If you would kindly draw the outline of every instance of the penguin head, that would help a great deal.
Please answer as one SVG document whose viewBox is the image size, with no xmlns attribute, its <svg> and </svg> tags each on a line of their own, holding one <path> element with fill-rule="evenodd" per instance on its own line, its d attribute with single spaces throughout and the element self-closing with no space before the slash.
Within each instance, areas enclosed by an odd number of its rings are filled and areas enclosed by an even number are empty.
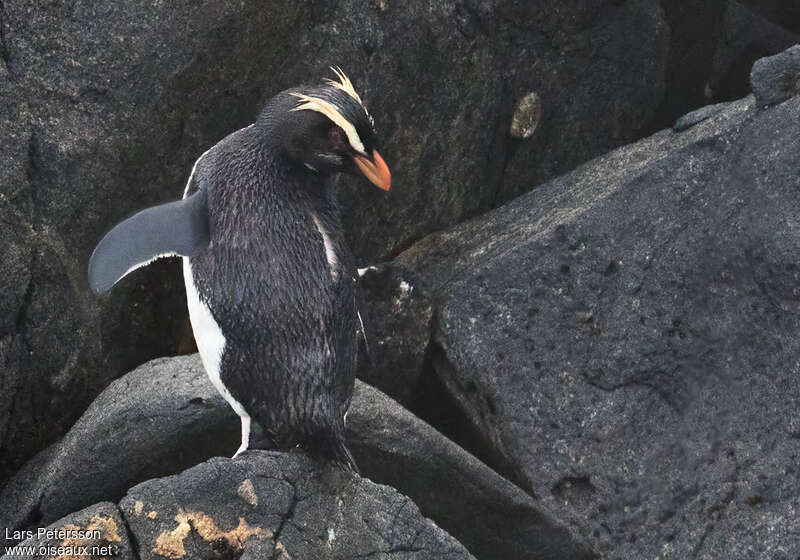
<svg viewBox="0 0 800 560">
<path fill-rule="evenodd" d="M 388 167 L 377 150 L 373 121 L 348 77 L 339 68 L 331 68 L 339 80 L 328 80 L 320 86 L 304 86 L 282 92 L 266 107 L 259 120 L 269 122 L 286 155 L 292 160 L 318 173 L 328 175 L 341 172 L 364 176 L 383 190 L 389 190 L 391 183 L 391 175 Z"/>
</svg>

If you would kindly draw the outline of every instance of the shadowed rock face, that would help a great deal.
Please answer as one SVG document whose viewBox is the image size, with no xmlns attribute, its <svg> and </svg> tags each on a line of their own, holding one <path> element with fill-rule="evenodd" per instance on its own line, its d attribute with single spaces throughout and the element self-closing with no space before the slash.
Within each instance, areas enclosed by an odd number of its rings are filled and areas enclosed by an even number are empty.
<svg viewBox="0 0 800 560">
<path fill-rule="evenodd" d="M 31 529 L 98 501 L 118 501 L 131 486 L 153 477 L 174 474 L 214 455 L 231 455 L 239 444 L 238 417 L 209 384 L 197 355 L 151 361 L 114 382 L 96 400 L 62 440 L 36 456 L 11 480 L 0 495 L 0 526 L 15 529 Z M 434 520 L 482 560 L 497 558 L 582 559 L 591 557 L 591 552 L 533 499 L 380 392 L 359 381 L 348 416 L 348 440 L 364 476 L 391 485 L 414 500 L 424 515 Z M 246 500 L 252 491 L 245 487 Z"/>
<path fill-rule="evenodd" d="M 424 514 L 438 523 L 482 560 L 517 558 L 534 558 L 539 560 L 594 559 L 594 554 L 555 520 L 550 511 L 540 509 L 540 503 L 490 469 L 390 399 L 369 386 L 361 383 L 356 386 L 353 406 L 348 416 L 348 440 L 364 473 L 376 481 L 390 485 L 413 498 Z"/>
<path fill-rule="evenodd" d="M 743 4 L 747 6 L 755 12 L 779 25 L 791 30 L 796 33 L 800 33 L 800 5 L 794 2 L 787 2 L 783 0 L 738 0 Z"/>
<path fill-rule="evenodd" d="M 487 215 L 421 241 L 396 260 L 421 276 L 434 302 L 433 367 L 449 393 L 458 404 L 496 467 L 563 515 L 602 552 L 614 558 L 763 558 L 779 551 L 791 558 L 800 554 L 793 526 L 798 516 L 797 421 L 800 308 L 798 303 L 800 182 L 797 172 L 797 148 L 800 144 L 800 96 L 761 110 L 750 97 L 684 121 L 681 132 L 665 131 L 597 159 Z"/>
<path fill-rule="evenodd" d="M 653 113 L 662 95 L 666 31 L 658 0 L 633 3 L 605 2 L 440 2 L 402 6 L 389 2 L 246 3 L 215 0 L 190 4 L 135 1 L 98 6 L 88 3 L 5 2 L 0 7 L 0 127 L 4 140 L 0 149 L 0 246 L 6 273 L 0 281 L 0 453 L 0 479 L 69 426 L 91 400 L 111 379 L 152 357 L 192 350 L 178 268 L 174 263 L 153 265 L 120 283 L 109 297 L 91 298 L 85 280 L 85 266 L 94 245 L 111 226 L 140 208 L 179 197 L 195 158 L 228 133 L 251 122 L 266 99 L 281 89 L 321 78 L 334 63 L 348 71 L 374 114 L 396 187 L 387 195 L 349 178 L 342 190 L 349 240 L 364 263 L 394 254 L 425 234 L 453 224 L 633 137 Z M 532 90 L 541 98 L 543 116 L 533 137 L 512 148 L 507 144 L 512 108 Z M 505 163 L 514 159 L 514 171 L 504 174 Z"/>
<path fill-rule="evenodd" d="M 431 335 L 432 303 L 419 279 L 408 270 L 390 263 L 384 263 L 364 270 L 359 282 L 363 296 L 363 304 L 359 307 L 366 334 L 367 352 L 363 344 L 359 353 L 358 378 L 392 396 L 397 401 L 410 408 L 420 400 L 418 395 L 422 372 Z"/>
<path fill-rule="evenodd" d="M 741 98 L 750 93 L 750 72 L 754 62 L 760 58 L 781 52 L 800 41 L 800 34 L 792 32 L 778 23 L 768 21 L 738 1 L 729 1 L 725 9 L 723 33 L 716 47 L 713 66 L 708 84 L 709 100 L 716 102 L 729 101 Z"/>
</svg>

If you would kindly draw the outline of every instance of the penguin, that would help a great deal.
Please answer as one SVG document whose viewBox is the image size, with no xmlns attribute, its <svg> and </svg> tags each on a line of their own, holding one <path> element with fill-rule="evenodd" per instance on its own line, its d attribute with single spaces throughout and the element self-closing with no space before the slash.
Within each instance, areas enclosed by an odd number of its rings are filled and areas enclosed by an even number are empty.
<svg viewBox="0 0 800 560">
<path fill-rule="evenodd" d="M 254 123 L 231 134 L 203 153 L 194 163 L 182 199 L 143 210 L 114 227 L 101 240 L 88 261 L 89 286 L 96 293 L 106 292 L 124 276 L 160 257 L 181 256 L 189 315 L 201 359 L 209 379 L 241 419 L 241 443 L 233 458 L 250 448 L 251 422 L 257 422 L 269 439 L 269 446 L 284 450 L 299 446 L 357 472 L 357 467 L 344 439 L 344 419 L 354 387 L 360 317 L 354 257 L 347 245 L 336 199 L 335 178 L 341 173 L 360 175 L 387 192 L 392 184 L 390 170 L 378 150 L 373 121 L 351 81 L 340 68 L 331 68 L 337 78 L 282 91 L 269 100 Z"/>
</svg>

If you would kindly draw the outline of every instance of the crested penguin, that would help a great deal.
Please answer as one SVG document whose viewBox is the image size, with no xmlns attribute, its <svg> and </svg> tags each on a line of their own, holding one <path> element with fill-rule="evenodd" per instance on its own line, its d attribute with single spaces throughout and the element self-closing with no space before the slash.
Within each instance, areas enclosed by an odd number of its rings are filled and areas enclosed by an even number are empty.
<svg viewBox="0 0 800 560">
<path fill-rule="evenodd" d="M 231 134 L 202 154 L 193 165 L 182 199 L 143 210 L 111 229 L 93 250 L 88 269 L 90 286 L 95 293 L 105 292 L 128 273 L 161 257 L 182 256 L 189 317 L 203 365 L 212 383 L 241 419 L 241 444 L 233 458 L 249 448 L 251 421 L 256 420 L 276 448 L 286 449 L 299 445 L 356 471 L 356 465 L 344 441 L 344 419 L 354 387 L 359 321 L 355 262 L 345 240 L 333 183 L 338 173 L 360 174 L 385 191 L 391 188 L 390 170 L 377 150 L 373 122 L 353 84 L 339 68 L 331 68 L 337 77 L 315 86 L 302 86 L 280 92 L 269 101 L 254 123 Z"/>
</svg>

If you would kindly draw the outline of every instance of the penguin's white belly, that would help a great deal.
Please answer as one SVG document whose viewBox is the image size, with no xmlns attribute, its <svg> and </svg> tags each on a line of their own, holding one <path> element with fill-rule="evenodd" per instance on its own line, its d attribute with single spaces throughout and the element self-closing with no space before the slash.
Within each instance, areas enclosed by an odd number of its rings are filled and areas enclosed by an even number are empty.
<svg viewBox="0 0 800 560">
<path fill-rule="evenodd" d="M 225 347 L 226 341 L 223 333 L 206 304 L 201 301 L 194 281 L 189 257 L 183 257 L 183 269 L 189 315 L 194 335 L 200 356 L 207 374 L 213 385 L 239 416 L 246 417 L 248 415 L 244 408 L 231 394 L 222 381 L 220 375 L 221 358 Z"/>
</svg>

